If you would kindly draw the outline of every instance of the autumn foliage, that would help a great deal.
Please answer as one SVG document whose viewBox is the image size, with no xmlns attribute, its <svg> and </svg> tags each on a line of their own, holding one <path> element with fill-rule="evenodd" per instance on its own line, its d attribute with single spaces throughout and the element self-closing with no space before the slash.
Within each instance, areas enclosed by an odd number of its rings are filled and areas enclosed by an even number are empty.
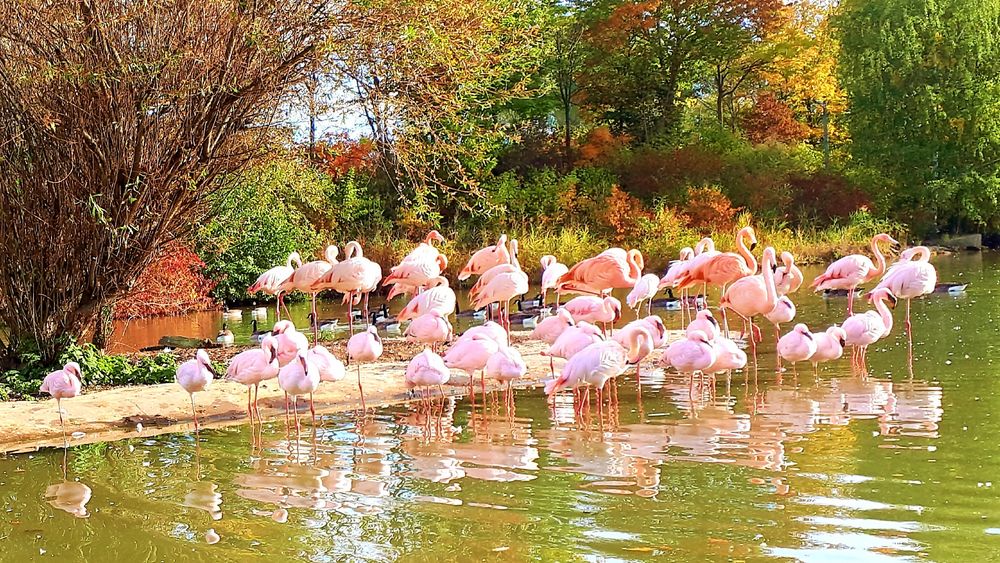
<svg viewBox="0 0 1000 563">
<path fill-rule="evenodd" d="M 343 135 L 328 142 L 317 144 L 313 152 L 313 157 L 318 163 L 319 167 L 335 180 L 352 171 L 370 172 L 374 168 L 375 156 L 375 147 L 373 142 L 367 139 L 353 140 Z"/>
<path fill-rule="evenodd" d="M 705 232 L 725 232 L 732 231 L 735 225 L 736 216 L 740 209 L 733 206 L 728 197 L 719 188 L 706 186 L 693 188 L 688 193 L 688 202 L 683 212 L 687 216 L 689 226 Z"/>
<path fill-rule="evenodd" d="M 208 295 L 215 284 L 205 277 L 201 269 L 206 265 L 190 248 L 182 244 L 176 243 L 167 248 L 140 276 L 130 292 L 115 306 L 115 317 L 123 319 L 153 316 L 184 314 L 190 312 L 217 308 L 217 303 Z"/>
<path fill-rule="evenodd" d="M 641 201 L 618 188 L 614 187 L 611 194 L 605 202 L 605 210 L 602 219 L 611 232 L 611 239 L 618 244 L 623 244 L 630 240 L 637 240 L 642 234 L 643 220 L 650 220 L 654 217 L 643 205 Z"/>
<path fill-rule="evenodd" d="M 797 120 L 791 108 L 786 104 L 776 98 L 772 92 L 762 92 L 758 96 L 755 104 L 744 120 L 744 127 L 747 137 L 754 143 L 774 142 L 793 143 L 801 141 L 809 137 L 811 128 Z"/>
</svg>

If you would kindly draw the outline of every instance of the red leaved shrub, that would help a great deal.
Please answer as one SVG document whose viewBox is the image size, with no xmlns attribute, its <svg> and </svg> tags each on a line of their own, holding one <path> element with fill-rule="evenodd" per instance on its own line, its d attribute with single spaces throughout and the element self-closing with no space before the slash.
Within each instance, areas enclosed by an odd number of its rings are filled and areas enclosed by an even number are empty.
<svg viewBox="0 0 1000 563">
<path fill-rule="evenodd" d="M 692 188 L 688 191 L 688 201 L 684 211 L 690 226 L 702 232 L 726 232 L 734 229 L 736 216 L 741 208 L 734 207 L 728 197 L 715 187 L 706 186 L 702 187 Z"/>
<path fill-rule="evenodd" d="M 603 222 L 610 231 L 612 241 L 619 245 L 629 241 L 634 241 L 642 236 L 643 220 L 649 221 L 653 218 L 653 214 L 645 208 L 641 201 L 625 192 L 616 186 L 612 190 L 611 195 L 606 198 L 604 206 Z"/>
<path fill-rule="evenodd" d="M 819 171 L 809 176 L 798 176 L 789 178 L 788 182 L 791 190 L 792 204 L 796 216 L 828 223 L 836 219 L 846 219 L 862 207 L 871 209 L 872 202 L 868 195 L 841 175 L 836 173 Z"/>
<path fill-rule="evenodd" d="M 589 132 L 584 141 L 578 148 L 578 158 L 576 165 L 581 167 L 586 166 L 601 165 L 607 162 L 625 146 L 630 140 L 627 135 L 616 136 L 606 127 L 597 127 Z"/>
<path fill-rule="evenodd" d="M 183 314 L 195 311 L 215 309 L 219 305 L 208 295 L 215 284 L 203 275 L 202 270 L 205 265 L 195 252 L 185 245 L 178 243 L 163 251 L 140 276 L 128 295 L 115 305 L 115 317 L 120 319 Z"/>
<path fill-rule="evenodd" d="M 770 92 L 762 92 L 757 97 L 755 104 L 743 121 L 743 126 L 749 140 L 755 143 L 775 142 L 786 143 L 794 143 L 806 139 L 810 133 L 810 128 L 796 119 L 793 111 L 788 105 L 779 100 Z"/>
<path fill-rule="evenodd" d="M 335 180 L 339 179 L 342 175 L 352 170 L 369 170 L 373 168 L 375 147 L 371 141 L 366 139 L 356 140 L 343 136 L 324 143 L 317 143 L 314 149 L 313 157 L 324 171 Z"/>
<path fill-rule="evenodd" d="M 648 201 L 656 198 L 671 204 L 682 204 L 687 186 L 712 182 L 717 179 L 724 165 L 722 158 L 718 155 L 698 146 L 691 145 L 674 149 L 640 148 L 623 155 L 617 162 L 615 167 L 623 186 L 628 192 Z"/>
</svg>

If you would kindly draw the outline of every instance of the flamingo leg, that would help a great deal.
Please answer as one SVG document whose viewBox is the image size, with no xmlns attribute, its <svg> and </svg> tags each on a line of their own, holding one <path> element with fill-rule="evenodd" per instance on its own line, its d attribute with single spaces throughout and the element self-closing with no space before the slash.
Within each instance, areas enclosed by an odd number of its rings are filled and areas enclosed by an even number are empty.
<svg viewBox="0 0 1000 563">
<path fill-rule="evenodd" d="M 64 440 L 64 446 L 66 446 L 66 437 L 64 420 L 63 413 L 61 407 L 61 398 L 57 398 L 57 408 L 62 432 Z"/>
<path fill-rule="evenodd" d="M 248 385 L 247 390 L 247 407 L 248 417 L 252 423 L 254 419 L 252 408 L 251 395 L 252 397 L 252 389 Z"/>
<path fill-rule="evenodd" d="M 357 375 L 359 391 L 361 398 L 362 408 L 364 412 L 368 412 L 367 411 L 361 379 L 360 364 L 359 362 L 357 365 Z"/>
<path fill-rule="evenodd" d="M 281 292 L 278 292 L 276 296 L 277 301 L 276 304 L 276 321 L 281 321 L 281 315 L 282 297 Z"/>
<path fill-rule="evenodd" d="M 354 291 L 350 291 L 348 295 L 348 312 L 347 319 L 349 326 L 350 335 L 352 338 L 354 334 L 353 319 L 353 303 Z"/>
<path fill-rule="evenodd" d="M 191 392 L 190 397 L 195 428 L 196 434 L 199 432 L 199 423 L 197 413 L 195 406 L 194 396 Z"/>
<path fill-rule="evenodd" d="M 910 317 L 910 307 L 911 299 L 906 299 L 906 317 L 905 322 L 908 344 L 908 363 L 912 374 L 913 356 L 913 350 L 912 327 Z"/>
<path fill-rule="evenodd" d="M 370 327 L 369 306 L 369 299 L 370 293 L 365 293 L 364 296 L 363 309 L 363 313 L 367 324 L 366 328 Z"/>
<path fill-rule="evenodd" d="M 256 413 L 258 422 L 262 423 L 261 415 L 260 415 L 258 402 L 259 396 L 259 383 L 256 383 L 254 387 L 254 397 L 253 402 L 254 410 Z"/>
<path fill-rule="evenodd" d="M 285 392 L 285 412 L 286 430 L 289 426 L 289 401 L 287 392 Z"/>
<path fill-rule="evenodd" d="M 314 406 L 313 393 L 310 393 L 309 402 L 310 400 L 310 406 L 311 418 L 312 426 L 315 427 L 316 425 L 316 415 Z"/>
<path fill-rule="evenodd" d="M 848 300 L 847 313 L 847 317 L 853 316 L 853 305 L 855 288 L 853 287 L 848 290 Z"/>
<path fill-rule="evenodd" d="M 317 293 L 313 292 L 311 301 L 312 303 L 311 307 L 311 311 L 313 316 L 313 324 L 314 344 L 318 343 L 318 320 L 316 306 L 316 301 Z"/>
</svg>

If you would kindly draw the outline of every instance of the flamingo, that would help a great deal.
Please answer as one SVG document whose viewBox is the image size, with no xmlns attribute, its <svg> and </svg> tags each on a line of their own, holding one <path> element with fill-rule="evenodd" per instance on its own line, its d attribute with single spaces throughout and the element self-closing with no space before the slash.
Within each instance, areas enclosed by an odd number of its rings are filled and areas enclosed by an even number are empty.
<svg viewBox="0 0 1000 563">
<path fill-rule="evenodd" d="M 82 374 L 80 366 L 77 362 L 67 362 L 62 369 L 51 372 L 43 380 L 40 391 L 48 394 L 56 399 L 60 422 L 65 442 L 65 427 L 63 413 L 61 406 L 61 400 L 79 396 L 82 389 Z"/>
<path fill-rule="evenodd" d="M 750 340 L 754 347 L 754 355 L 756 350 L 753 317 L 757 315 L 765 315 L 773 310 L 778 301 L 774 283 L 773 267 L 776 261 L 776 255 L 773 247 L 767 247 L 764 252 L 762 263 L 762 274 L 743 277 L 733 282 L 727 289 L 720 301 L 720 306 L 723 310 L 730 309 L 734 311 L 750 324 Z"/>
<path fill-rule="evenodd" d="M 686 338 L 676 341 L 669 346 L 661 358 L 661 364 L 671 366 L 680 373 L 690 374 L 690 388 L 689 393 L 693 393 L 694 373 L 704 373 L 716 363 L 717 353 L 707 334 L 696 329 L 687 334 Z"/>
<path fill-rule="evenodd" d="M 404 257 L 399 265 L 391 268 L 390 273 L 382 282 L 383 287 L 393 285 L 393 291 L 398 291 L 394 295 L 399 293 L 396 286 L 400 286 L 400 290 L 421 287 L 440 275 L 447 268 L 448 262 L 447 257 L 434 246 L 433 242 L 444 242 L 444 238 L 438 231 L 432 230 L 421 244 Z"/>
<path fill-rule="evenodd" d="M 297 432 L 300 427 L 298 418 L 297 399 L 298 395 L 310 395 L 310 411 L 315 425 L 315 411 L 312 396 L 320 384 L 320 375 L 316 365 L 308 361 L 307 352 L 301 351 L 297 354 L 296 360 L 281 368 L 278 375 L 278 381 L 279 385 L 286 395 L 286 423 L 288 414 L 288 396 L 292 395 L 292 406 Z"/>
<path fill-rule="evenodd" d="M 586 259 L 573 266 L 569 271 L 558 278 L 556 291 L 561 292 L 574 292 L 598 295 L 617 288 L 625 289 L 633 287 L 642 274 L 644 261 L 641 251 L 634 249 L 627 251 L 621 248 L 610 248 L 591 258 Z"/>
<path fill-rule="evenodd" d="M 348 321 L 352 337 L 353 335 L 353 308 L 355 296 L 364 296 L 363 313 L 365 319 L 369 319 L 368 303 L 370 293 L 376 289 L 382 277 L 382 270 L 378 264 L 363 256 L 363 249 L 357 241 L 352 241 L 345 245 L 345 260 L 333 265 L 328 272 L 313 283 L 312 291 L 328 287 L 345 294 L 345 298 L 348 304 Z"/>
<path fill-rule="evenodd" d="M 417 342 L 431 346 L 433 351 L 436 347 L 438 342 L 447 342 L 451 340 L 453 335 L 453 327 L 446 317 L 442 316 L 439 311 L 432 311 L 414 319 L 405 330 L 404 335 L 408 340 Z"/>
<path fill-rule="evenodd" d="M 195 393 L 207 390 L 217 373 L 213 369 L 210 358 L 205 350 L 199 349 L 196 353 L 196 357 L 183 363 L 177 368 L 175 376 L 176 382 L 189 394 L 196 433 L 199 429 L 199 423 L 195 405 Z"/>
<path fill-rule="evenodd" d="M 510 253 L 507 247 L 507 234 L 502 234 L 496 244 L 488 246 L 479 250 L 472 255 L 466 265 L 460 272 L 457 279 L 460 281 L 467 279 L 473 275 L 478 275 L 497 265 L 510 263 L 511 257 Z"/>
<path fill-rule="evenodd" d="M 348 340 L 347 349 L 349 361 L 357 363 L 357 374 L 358 384 L 363 410 L 367 411 L 361 379 L 360 363 L 376 361 L 383 354 L 383 344 L 375 326 L 371 324 L 366 331 L 357 333 Z"/>
<path fill-rule="evenodd" d="M 272 329 L 271 334 L 278 341 L 277 354 L 279 366 L 283 367 L 293 361 L 300 351 L 303 352 L 308 349 L 308 338 L 302 333 L 297 331 L 293 323 L 289 319 L 276 322 Z"/>
<path fill-rule="evenodd" d="M 687 269 L 679 275 L 675 281 L 675 287 L 683 287 L 698 283 L 714 286 L 719 286 L 724 295 L 727 286 L 739 279 L 755 274 L 758 266 L 756 259 L 752 253 L 757 243 L 754 228 L 747 226 L 738 231 L 736 238 L 738 252 L 717 253 L 705 251 L 693 260 Z M 749 249 L 745 241 L 750 243 Z"/>
<path fill-rule="evenodd" d="M 658 285 L 658 289 L 669 289 L 674 287 L 677 279 L 689 266 L 695 255 L 695 251 L 689 247 L 684 247 L 680 251 L 678 260 L 671 261 L 665 274 L 660 280 Z M 687 288 L 681 288 L 681 295 L 680 299 L 682 315 L 681 316 L 681 326 L 684 326 L 685 318 L 684 312 L 687 308 L 686 297 Z"/>
<path fill-rule="evenodd" d="M 339 253 L 338 247 L 331 245 L 326 247 L 324 254 L 325 260 L 317 260 L 306 263 L 296 269 L 279 287 L 280 291 L 286 293 L 296 290 L 311 294 L 314 342 L 318 340 L 318 318 L 316 308 L 316 298 L 318 291 L 313 289 L 314 283 L 321 278 L 336 264 Z"/>
<path fill-rule="evenodd" d="M 845 320 L 842 327 L 846 334 L 846 342 L 853 346 L 852 362 L 858 367 L 864 368 L 866 360 L 867 346 L 890 334 L 893 324 L 893 318 L 886 301 L 891 302 L 891 307 L 895 307 L 896 298 L 888 288 L 880 288 L 868 293 L 868 299 L 875 305 L 875 311 L 869 311 L 852 315 Z"/>
<path fill-rule="evenodd" d="M 843 328 L 835 325 L 828 328 L 825 332 L 815 333 L 813 335 L 816 345 L 816 352 L 811 356 L 810 360 L 814 366 L 814 371 L 818 374 L 818 364 L 839 359 L 843 355 L 844 349 L 847 343 L 847 335 Z"/>
<path fill-rule="evenodd" d="M 506 271 L 492 277 L 485 287 L 481 288 L 472 304 L 473 309 L 479 309 L 493 303 L 499 304 L 502 323 L 508 334 L 508 344 L 510 331 L 509 312 L 509 305 L 511 300 L 528 292 L 529 288 L 529 282 L 527 274 L 517 268 L 513 271 Z"/>
<path fill-rule="evenodd" d="M 642 322 L 647 326 L 653 339 L 654 348 L 660 348 L 666 343 L 667 335 L 666 328 L 662 318 L 657 315 L 649 315 L 635 322 Z"/>
<path fill-rule="evenodd" d="M 796 317 L 796 308 L 793 302 L 786 296 L 781 296 L 778 300 L 774 308 L 769 312 L 765 314 L 765 318 L 774 324 L 775 328 L 775 341 L 779 340 L 780 330 L 780 324 L 791 322 Z"/>
<path fill-rule="evenodd" d="M 784 250 L 780 255 L 781 260 L 783 264 L 775 270 L 775 280 L 776 290 L 779 296 L 783 296 L 798 291 L 804 280 L 801 270 L 796 266 L 793 253 Z"/>
<path fill-rule="evenodd" d="M 438 311 L 443 316 L 449 315 L 455 310 L 457 302 L 455 292 L 450 288 L 446 278 L 439 276 L 429 282 L 427 289 L 415 296 L 411 300 L 397 316 L 399 322 L 410 320 L 434 310 Z"/>
<path fill-rule="evenodd" d="M 483 337 L 493 340 L 499 345 L 505 343 L 507 336 L 506 332 L 500 324 L 492 321 L 487 321 L 482 325 L 471 327 L 462 334 L 461 338 Z"/>
<path fill-rule="evenodd" d="M 888 288 L 895 297 L 906 301 L 906 311 L 905 324 L 909 344 L 910 358 L 912 362 L 912 330 L 910 318 L 910 304 L 912 299 L 928 294 L 933 293 L 937 282 L 937 273 L 935 267 L 929 263 L 930 251 L 927 246 L 917 246 L 905 250 L 901 253 L 899 261 L 891 266 L 878 284 L 875 289 Z"/>
<path fill-rule="evenodd" d="M 630 363 L 634 363 L 636 367 L 636 379 L 638 391 L 641 397 L 641 361 L 651 354 L 655 347 L 655 342 L 650 325 L 642 320 L 636 320 L 622 328 L 612 339 L 624 347 L 630 347 Z"/>
<path fill-rule="evenodd" d="M 554 343 L 565 330 L 575 325 L 572 315 L 564 308 L 560 307 L 557 311 L 555 315 L 548 317 L 539 322 L 529 335 L 530 339 L 540 340 L 550 345 Z M 550 372 L 554 375 L 554 365 L 552 357 L 550 357 Z"/>
<path fill-rule="evenodd" d="M 470 302 L 475 302 L 479 294 L 492 280 L 501 274 L 508 273 L 514 273 L 522 271 L 517 257 L 518 243 L 516 239 L 511 239 L 508 244 L 510 251 L 510 262 L 496 265 L 483 272 L 475 284 L 470 288 L 469 295 Z"/>
<path fill-rule="evenodd" d="M 813 335 L 806 324 L 798 323 L 791 331 L 780 338 L 777 343 L 777 352 L 779 357 L 787 361 L 791 362 L 794 371 L 798 362 L 809 360 L 815 353 L 817 349 L 817 344 Z"/>
<path fill-rule="evenodd" d="M 481 385 L 482 391 L 485 397 L 485 368 L 489 358 L 499 350 L 501 346 L 506 346 L 506 340 L 501 344 L 485 335 L 475 334 L 471 336 L 463 334 L 449 349 L 443 358 L 445 364 L 448 368 L 465 371 L 469 376 L 470 395 L 474 402 L 474 376 L 476 371 L 481 371 Z"/>
<path fill-rule="evenodd" d="M 248 416 L 253 422 L 253 413 L 257 412 L 257 419 L 261 421 L 257 401 L 257 396 L 260 382 L 277 377 L 280 369 L 278 358 L 278 342 L 275 337 L 268 335 L 261 340 L 260 347 L 244 351 L 232 358 L 227 368 L 225 380 L 234 381 L 247 387 L 248 399 L 247 408 Z M 253 387 L 253 401 L 251 407 L 251 387 Z"/>
<path fill-rule="evenodd" d="M 298 252 L 292 252 L 287 259 L 285 265 L 276 266 L 262 273 L 257 279 L 248 289 L 248 294 L 252 294 L 258 292 L 262 292 L 276 296 L 276 320 L 281 320 L 281 309 L 284 305 L 283 300 L 283 292 L 281 288 L 282 284 L 294 273 L 293 262 L 298 268 L 303 265 L 302 259 Z M 286 314 L 288 313 L 286 306 Z"/>
<path fill-rule="evenodd" d="M 541 257 L 540 262 L 543 269 L 540 286 L 542 294 L 543 305 L 544 304 L 548 290 L 557 288 L 559 278 L 568 272 L 569 268 L 565 264 L 558 262 L 558 259 L 553 255 L 545 255 Z M 556 308 L 559 304 L 560 294 L 556 291 Z"/>
<path fill-rule="evenodd" d="M 505 398 L 508 408 L 513 406 L 513 381 L 523 378 L 527 372 L 527 367 L 521 355 L 514 347 L 506 346 L 500 346 L 498 350 L 489 357 L 485 366 L 485 375 L 497 381 L 501 384 L 507 383 Z"/>
<path fill-rule="evenodd" d="M 644 300 L 648 303 L 647 314 L 651 314 L 651 303 L 659 288 L 660 278 L 654 274 L 646 274 L 637 280 L 632 290 L 628 295 L 626 299 L 627 304 L 636 312 L 636 318 L 639 318 L 639 308 Z"/>
<path fill-rule="evenodd" d="M 718 335 L 711 342 L 715 355 L 715 360 L 709 367 L 705 369 L 705 373 L 713 374 L 726 371 L 743 369 L 746 365 L 748 359 L 746 353 L 731 339 Z"/>
<path fill-rule="evenodd" d="M 720 336 L 721 333 L 718 321 L 714 317 L 710 309 L 704 309 L 697 312 L 695 319 L 691 321 L 685 330 L 686 336 L 690 336 L 693 332 L 699 331 L 705 334 L 712 340 Z"/>
<path fill-rule="evenodd" d="M 636 363 L 640 348 L 644 348 L 643 341 L 650 337 L 647 331 L 636 331 L 631 334 L 628 348 L 614 340 L 594 342 L 570 358 L 559 377 L 546 383 L 544 393 L 551 397 L 560 390 L 567 387 L 588 386 L 587 397 L 583 400 L 589 402 L 589 387 L 597 389 L 599 406 L 601 403 L 601 391 L 609 380 L 623 373 L 632 365 Z"/>
<path fill-rule="evenodd" d="M 346 368 L 342 362 L 324 346 L 317 345 L 307 351 L 306 358 L 308 362 L 316 366 L 321 382 L 328 382 L 335 383 L 342 380 L 346 375 Z"/>
<path fill-rule="evenodd" d="M 621 302 L 613 296 L 601 297 L 590 295 L 582 295 L 572 299 L 564 304 L 563 308 L 568 311 L 576 322 L 584 321 L 595 323 L 603 323 L 606 327 L 609 322 L 613 326 L 621 317 Z"/>
<path fill-rule="evenodd" d="M 603 340 L 600 330 L 594 325 L 585 321 L 581 321 L 563 331 L 551 346 L 546 350 L 541 352 L 541 356 L 556 357 L 568 359 L 592 343 L 599 342 Z"/>
<path fill-rule="evenodd" d="M 441 385 L 447 383 L 450 378 L 450 371 L 441 356 L 433 352 L 429 348 L 425 348 L 422 352 L 416 355 L 409 363 L 406 370 L 404 380 L 407 387 L 411 389 L 419 387 L 425 390 L 425 400 L 427 397 L 426 391 L 433 386 L 438 386 L 439 390 Z"/>
<path fill-rule="evenodd" d="M 848 290 L 847 315 L 853 315 L 853 306 L 854 292 L 859 285 L 875 279 L 883 275 L 886 270 L 886 260 L 879 247 L 879 243 L 884 242 L 896 247 L 899 243 L 889 235 L 884 233 L 879 233 L 872 238 L 870 245 L 875 258 L 875 262 L 866 256 L 859 254 L 850 255 L 839 259 L 831 264 L 824 273 L 814 279 L 810 287 L 818 291 L 829 289 Z"/>
</svg>

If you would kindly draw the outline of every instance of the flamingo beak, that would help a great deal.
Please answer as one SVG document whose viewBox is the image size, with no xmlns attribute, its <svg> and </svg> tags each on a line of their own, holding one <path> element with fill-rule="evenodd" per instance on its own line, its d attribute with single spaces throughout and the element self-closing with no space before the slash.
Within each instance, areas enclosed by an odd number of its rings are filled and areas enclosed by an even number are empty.
<svg viewBox="0 0 1000 563">
<path fill-rule="evenodd" d="M 751 242 L 749 249 L 751 252 L 755 250 L 758 244 L 757 241 L 752 241 L 754 242 Z"/>
<path fill-rule="evenodd" d="M 839 340 L 841 347 L 845 347 L 847 344 L 846 338 L 840 338 Z"/>
<path fill-rule="evenodd" d="M 812 334 L 807 332 L 804 332 L 803 335 L 804 336 L 810 340 L 812 340 L 814 339 Z"/>
<path fill-rule="evenodd" d="M 275 347 L 271 346 L 270 349 L 270 355 L 269 364 L 275 362 L 277 359 L 277 351 Z"/>
<path fill-rule="evenodd" d="M 719 323 L 718 322 L 714 317 L 714 316 L 709 315 L 708 318 L 709 320 L 714 326 L 719 327 Z"/>
<path fill-rule="evenodd" d="M 218 378 L 219 376 L 218 372 L 215 370 L 211 363 L 209 363 L 205 365 L 206 370 L 211 374 L 212 374 L 213 378 Z"/>
<path fill-rule="evenodd" d="M 890 303 L 890 308 L 895 309 L 897 305 L 898 300 L 894 295 L 890 294 L 889 293 Z"/>
</svg>

